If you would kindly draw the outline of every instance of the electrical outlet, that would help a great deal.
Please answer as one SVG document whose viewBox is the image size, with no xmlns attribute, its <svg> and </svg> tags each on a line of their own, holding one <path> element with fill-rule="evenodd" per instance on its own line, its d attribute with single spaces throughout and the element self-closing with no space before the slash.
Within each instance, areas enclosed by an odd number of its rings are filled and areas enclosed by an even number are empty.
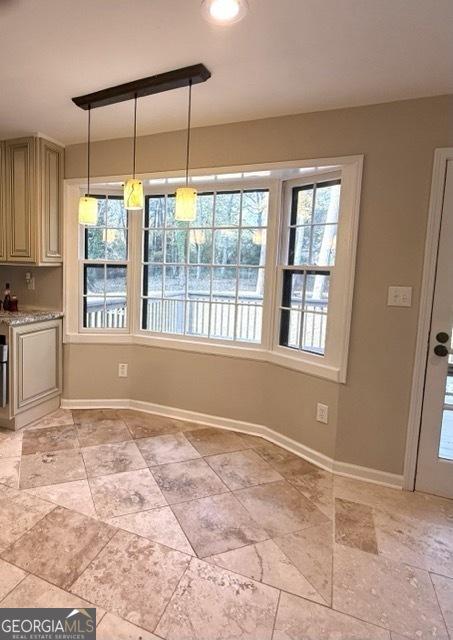
<svg viewBox="0 0 453 640">
<path fill-rule="evenodd" d="M 328 424 L 328 405 L 322 404 L 323 403 L 318 403 L 317 405 L 316 420 L 321 423 Z"/>
<path fill-rule="evenodd" d="M 128 364 L 124 363 L 119 363 L 118 366 L 118 377 L 123 378 L 127 378 L 128 376 Z"/>
<path fill-rule="evenodd" d="M 396 286 L 390 286 L 388 289 L 388 299 L 387 304 L 388 306 L 411 307 L 412 301 L 412 287 Z"/>
</svg>

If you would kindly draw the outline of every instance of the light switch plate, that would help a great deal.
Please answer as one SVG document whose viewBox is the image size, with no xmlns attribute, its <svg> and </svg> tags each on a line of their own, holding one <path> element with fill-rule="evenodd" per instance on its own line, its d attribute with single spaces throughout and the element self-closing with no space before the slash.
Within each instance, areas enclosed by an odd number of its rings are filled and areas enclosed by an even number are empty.
<svg viewBox="0 0 453 640">
<path fill-rule="evenodd" d="M 320 403 L 317 403 L 316 420 L 324 424 L 328 424 L 328 405 Z"/>
<path fill-rule="evenodd" d="M 388 306 L 408 307 L 412 307 L 412 287 L 398 286 L 389 286 L 388 293 Z"/>
</svg>

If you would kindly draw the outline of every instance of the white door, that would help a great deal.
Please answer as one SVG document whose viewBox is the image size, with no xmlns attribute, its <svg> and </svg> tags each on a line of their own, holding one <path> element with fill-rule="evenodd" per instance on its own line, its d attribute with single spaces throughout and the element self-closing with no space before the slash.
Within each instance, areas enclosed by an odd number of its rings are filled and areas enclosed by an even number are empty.
<svg viewBox="0 0 453 640">
<path fill-rule="evenodd" d="M 453 317 L 453 161 L 448 161 L 447 166 L 439 241 L 436 273 L 428 351 L 416 481 L 416 489 L 442 496 L 453 498 L 453 357 L 452 353 Z"/>
</svg>

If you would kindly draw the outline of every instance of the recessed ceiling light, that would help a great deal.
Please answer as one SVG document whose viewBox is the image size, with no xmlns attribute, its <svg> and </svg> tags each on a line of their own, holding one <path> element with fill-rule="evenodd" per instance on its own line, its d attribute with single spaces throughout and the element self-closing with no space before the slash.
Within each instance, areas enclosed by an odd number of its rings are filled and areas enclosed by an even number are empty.
<svg viewBox="0 0 453 640">
<path fill-rule="evenodd" d="M 248 5 L 247 0 L 202 0 L 202 12 L 204 17 L 210 22 L 219 25 L 228 25 L 239 21 L 244 17 L 248 9 Z"/>
</svg>

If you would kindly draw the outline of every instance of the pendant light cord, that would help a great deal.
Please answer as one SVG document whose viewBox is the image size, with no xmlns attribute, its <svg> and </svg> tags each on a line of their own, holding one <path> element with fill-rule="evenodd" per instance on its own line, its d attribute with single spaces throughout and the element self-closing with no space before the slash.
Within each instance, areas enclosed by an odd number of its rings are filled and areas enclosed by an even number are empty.
<svg viewBox="0 0 453 640">
<path fill-rule="evenodd" d="M 87 195 L 90 196 L 90 168 L 91 148 L 90 150 L 91 142 L 91 104 L 88 107 L 88 132 L 87 155 Z"/>
<path fill-rule="evenodd" d="M 189 81 L 189 90 L 188 113 L 187 139 L 186 160 L 186 187 L 188 187 L 189 179 L 189 171 L 190 151 L 191 129 L 191 121 L 192 99 L 192 78 Z"/>
<path fill-rule="evenodd" d="M 136 150 L 137 128 L 137 94 L 135 94 L 134 99 L 134 127 L 133 150 L 133 179 L 135 179 L 136 175 Z"/>
</svg>

